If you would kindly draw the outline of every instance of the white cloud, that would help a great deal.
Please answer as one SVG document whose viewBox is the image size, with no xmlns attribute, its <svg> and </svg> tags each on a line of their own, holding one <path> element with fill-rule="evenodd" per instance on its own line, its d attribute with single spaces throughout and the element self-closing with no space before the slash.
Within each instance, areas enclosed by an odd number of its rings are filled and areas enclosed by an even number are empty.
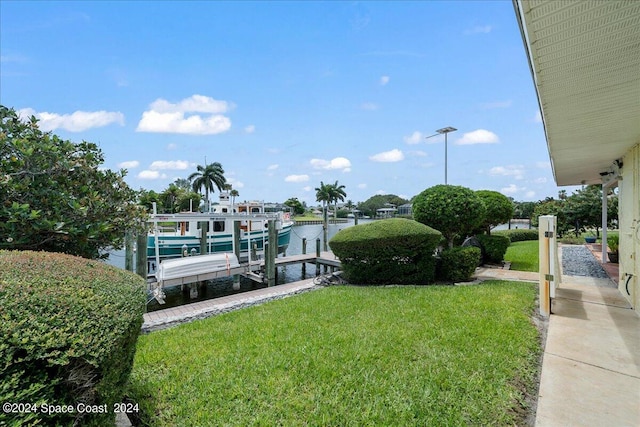
<svg viewBox="0 0 640 427">
<path fill-rule="evenodd" d="M 396 162 L 400 161 L 404 159 L 404 154 L 399 149 L 394 149 L 389 151 L 376 154 L 369 157 L 370 160 L 377 162 Z"/>
<path fill-rule="evenodd" d="M 384 75 L 380 77 L 380 85 L 384 86 L 388 84 L 390 80 L 390 77 L 386 75 Z"/>
<path fill-rule="evenodd" d="M 245 133 L 250 134 L 255 132 L 255 126 L 253 125 L 249 125 L 244 128 Z"/>
<path fill-rule="evenodd" d="M 493 167 L 488 171 L 489 175 L 498 176 L 512 176 L 516 179 L 522 179 L 524 175 L 525 169 L 524 171 L 524 166 L 520 165 L 510 165 L 506 166 L 497 166 Z"/>
<path fill-rule="evenodd" d="M 536 167 L 540 169 L 550 169 L 551 167 L 551 163 L 548 161 L 544 161 L 540 162 L 536 162 Z"/>
<path fill-rule="evenodd" d="M 468 35 L 475 34 L 486 34 L 491 32 L 492 30 L 492 26 L 490 25 L 483 25 L 481 26 L 476 26 L 472 28 L 468 29 L 464 31 L 464 34 Z"/>
<path fill-rule="evenodd" d="M 221 115 L 213 115 L 204 119 L 198 115 L 193 115 L 185 118 L 184 113 L 159 113 L 155 111 L 145 111 L 135 131 L 140 132 L 171 133 L 205 135 L 222 133 L 229 130 L 231 126 L 231 122 L 229 118 Z"/>
<path fill-rule="evenodd" d="M 45 112 L 37 112 L 30 108 L 18 110 L 17 114 L 23 119 L 27 119 L 34 115 L 39 121 L 39 126 L 42 131 L 52 131 L 59 128 L 72 132 L 81 132 L 93 128 L 103 127 L 115 123 L 124 126 L 124 115 L 120 112 L 108 112 L 103 110 L 94 112 L 78 111 L 71 114 L 60 114 Z"/>
<path fill-rule="evenodd" d="M 136 176 L 140 179 L 146 179 L 150 180 L 157 179 L 163 179 L 167 177 L 167 175 L 165 174 L 161 174 L 159 171 L 155 170 L 143 170 Z"/>
<path fill-rule="evenodd" d="M 411 135 L 407 136 L 404 137 L 404 141 L 408 144 L 417 144 L 423 141 L 424 137 L 423 133 L 422 133 L 418 131 L 414 131 Z"/>
<path fill-rule="evenodd" d="M 227 102 L 200 95 L 194 95 L 174 104 L 160 98 L 150 104 L 149 110 L 144 112 L 136 130 L 138 132 L 175 133 L 184 134 L 207 135 L 222 133 L 228 131 L 231 127 L 231 122 L 229 118 L 221 114 L 226 112 L 234 106 Z M 186 113 L 207 113 L 203 116 L 196 114 L 186 115 Z"/>
<path fill-rule="evenodd" d="M 186 98 L 175 104 L 171 103 L 164 99 L 160 98 L 150 104 L 150 109 L 160 113 L 189 112 L 212 113 L 210 114 L 225 113 L 234 106 L 226 101 L 220 101 L 206 96 L 195 94 L 188 98 Z"/>
<path fill-rule="evenodd" d="M 505 187 L 500 190 L 500 192 L 506 195 L 512 195 L 522 190 L 523 189 L 518 187 L 514 184 L 511 184 L 507 187 Z"/>
<path fill-rule="evenodd" d="M 542 116 L 540 111 L 538 109 L 535 114 L 533 120 L 534 122 L 538 123 L 542 123 Z"/>
<path fill-rule="evenodd" d="M 232 185 L 232 188 L 237 190 L 238 189 L 244 188 L 244 183 L 235 179 L 236 178 L 228 177 L 227 179 L 227 183 Z"/>
<path fill-rule="evenodd" d="M 303 189 L 305 192 L 308 192 L 312 190 L 312 187 L 310 186 L 304 186 Z"/>
<path fill-rule="evenodd" d="M 176 150 L 178 148 L 177 144 L 173 143 L 171 143 L 167 145 L 167 150 Z"/>
<path fill-rule="evenodd" d="M 279 168 L 279 165 L 277 164 L 272 164 L 267 167 L 267 170 L 275 170 Z"/>
<path fill-rule="evenodd" d="M 179 160 L 174 161 L 155 161 L 150 165 L 149 169 L 154 170 L 184 170 L 188 169 L 189 165 L 189 161 Z"/>
<path fill-rule="evenodd" d="M 298 183 L 301 182 L 305 182 L 309 180 L 309 176 L 305 174 L 301 174 L 303 175 L 290 175 L 285 178 L 285 182 L 294 182 Z"/>
<path fill-rule="evenodd" d="M 366 102 L 361 104 L 361 109 L 370 111 L 374 111 L 378 109 L 379 107 L 377 104 L 368 102 Z"/>
<path fill-rule="evenodd" d="M 528 191 L 527 193 L 526 191 L 525 197 L 529 199 L 533 199 L 534 198 L 536 194 L 535 191 Z"/>
<path fill-rule="evenodd" d="M 464 133 L 462 137 L 456 141 L 456 145 L 488 144 L 497 143 L 499 142 L 499 137 L 494 133 L 490 131 L 483 129 L 479 129 L 471 132 Z"/>
<path fill-rule="evenodd" d="M 417 157 L 425 157 L 429 154 L 421 150 L 413 150 L 415 151 L 411 151 L 410 154 Z"/>
<path fill-rule="evenodd" d="M 367 188 L 367 184 L 365 183 L 361 183 L 357 185 L 357 188 L 361 189 L 365 189 Z"/>
<path fill-rule="evenodd" d="M 140 165 L 139 161 L 135 160 L 133 161 L 126 161 L 122 162 L 117 165 L 120 168 L 129 169 L 136 168 Z"/>
<path fill-rule="evenodd" d="M 538 184 L 543 184 L 548 182 L 547 178 L 545 177 L 540 177 L 532 181 L 535 183 Z"/>
<path fill-rule="evenodd" d="M 338 157 L 328 161 L 323 159 L 311 159 L 310 162 L 311 166 L 315 169 L 336 170 L 341 170 L 344 172 L 351 172 L 351 162 L 346 158 L 342 157 Z"/>
<path fill-rule="evenodd" d="M 388 194 L 388 192 L 384 190 L 377 190 L 375 193 L 375 195 L 384 195 Z"/>
<path fill-rule="evenodd" d="M 481 104 L 481 108 L 485 109 L 489 109 L 506 108 L 510 107 L 512 103 L 512 100 L 505 100 L 503 101 L 497 101 L 485 103 Z"/>
</svg>

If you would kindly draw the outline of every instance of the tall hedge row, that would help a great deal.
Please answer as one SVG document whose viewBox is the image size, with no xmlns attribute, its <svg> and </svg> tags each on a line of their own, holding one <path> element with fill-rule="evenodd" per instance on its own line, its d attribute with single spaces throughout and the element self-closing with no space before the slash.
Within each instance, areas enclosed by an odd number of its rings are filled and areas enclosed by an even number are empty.
<svg viewBox="0 0 640 427">
<path fill-rule="evenodd" d="M 416 221 L 400 218 L 394 218 L 348 227 L 338 232 L 329 242 L 331 249 L 341 262 L 345 277 L 350 283 L 359 284 L 416 284 L 433 282 L 435 275 L 435 263 L 434 252 L 442 236 L 440 232 Z"/>
<path fill-rule="evenodd" d="M 515 242 L 522 241 L 539 240 L 539 233 L 537 229 L 511 229 L 509 230 L 504 230 L 494 231 L 491 235 L 500 235 L 508 237 L 512 243 Z"/>
<path fill-rule="evenodd" d="M 0 401 L 40 405 L 36 411 L 7 414 L 0 412 L 0 425 L 84 425 L 93 426 L 114 425 L 114 403 L 121 401 L 132 363 L 146 301 L 144 280 L 133 274 L 99 262 L 62 254 L 25 251 L 0 251 Z M 42 405 L 73 408 L 72 412 L 46 416 Z M 86 409 L 94 409 L 99 413 L 89 414 Z"/>
</svg>

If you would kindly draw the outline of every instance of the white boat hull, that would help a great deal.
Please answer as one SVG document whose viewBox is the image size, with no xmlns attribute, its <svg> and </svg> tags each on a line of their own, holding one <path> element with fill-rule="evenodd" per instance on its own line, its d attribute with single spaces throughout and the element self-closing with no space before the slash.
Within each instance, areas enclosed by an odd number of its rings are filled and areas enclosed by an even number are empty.
<svg viewBox="0 0 640 427">
<path fill-rule="evenodd" d="M 231 253 L 219 253 L 213 254 L 163 260 L 160 264 L 155 274 L 157 281 L 163 286 L 168 286 L 195 282 L 223 276 L 228 276 L 234 274 L 238 274 L 238 270 L 242 268 L 235 254 Z"/>
</svg>

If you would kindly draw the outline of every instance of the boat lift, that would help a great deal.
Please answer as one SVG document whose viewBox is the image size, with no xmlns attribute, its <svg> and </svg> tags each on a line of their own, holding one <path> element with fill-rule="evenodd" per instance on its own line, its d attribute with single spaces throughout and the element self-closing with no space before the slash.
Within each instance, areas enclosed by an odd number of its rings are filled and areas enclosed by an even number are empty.
<svg viewBox="0 0 640 427">
<path fill-rule="evenodd" d="M 189 256 L 183 252 L 182 258 L 160 260 L 159 238 L 155 238 L 155 262 L 158 267 L 155 273 L 149 277 L 149 289 L 160 304 L 164 303 L 164 287 L 181 285 L 236 275 L 243 275 L 253 280 L 264 282 L 264 277 L 254 273 L 262 268 L 261 261 L 252 259 L 251 249 L 251 238 L 248 242 L 247 263 L 240 264 L 240 235 L 242 231 L 238 225 L 243 221 L 262 221 L 268 224 L 267 236 L 263 236 L 263 241 L 269 241 L 269 251 L 264 251 L 265 259 L 264 265 L 269 286 L 275 285 L 275 259 L 277 255 L 277 233 L 282 227 L 283 213 L 245 213 L 241 214 L 201 213 L 157 214 L 155 202 L 153 205 L 154 213 L 148 221 L 153 224 L 154 235 L 159 236 L 159 222 L 183 221 L 212 222 L 216 220 L 225 220 L 232 219 L 234 223 L 232 253 L 224 253 L 204 254 Z"/>
</svg>

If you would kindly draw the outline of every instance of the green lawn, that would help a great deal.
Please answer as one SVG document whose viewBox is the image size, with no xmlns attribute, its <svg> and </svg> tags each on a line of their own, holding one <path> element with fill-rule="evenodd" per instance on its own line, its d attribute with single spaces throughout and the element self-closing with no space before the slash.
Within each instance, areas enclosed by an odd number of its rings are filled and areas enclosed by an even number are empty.
<svg viewBox="0 0 640 427">
<path fill-rule="evenodd" d="M 535 272 L 539 271 L 539 243 L 536 239 L 532 241 L 526 241 L 514 242 L 510 244 L 504 257 L 505 261 L 511 261 L 511 270 L 528 271 Z"/>
<path fill-rule="evenodd" d="M 536 286 L 524 283 L 491 281 L 475 286 L 371 287 L 332 287 L 241 310 L 140 337 L 132 375 L 131 395 L 143 407 L 146 424 L 157 426 L 262 425 L 321 425 L 325 426 L 396 425 L 523 425 L 523 387 L 534 396 L 540 348 L 538 332 L 529 319 L 534 310 Z"/>
</svg>

